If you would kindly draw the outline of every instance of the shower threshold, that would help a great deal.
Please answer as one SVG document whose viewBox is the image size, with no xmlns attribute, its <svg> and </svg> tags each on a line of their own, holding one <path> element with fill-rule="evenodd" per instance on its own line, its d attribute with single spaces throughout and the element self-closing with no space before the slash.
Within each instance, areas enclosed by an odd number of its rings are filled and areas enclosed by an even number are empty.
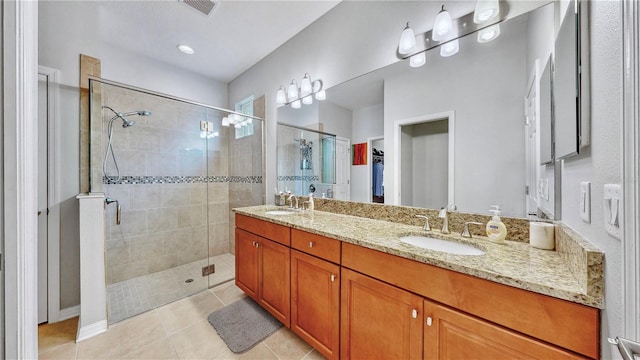
<svg viewBox="0 0 640 360">
<path fill-rule="evenodd" d="M 235 256 L 229 253 L 210 257 L 208 261 L 204 259 L 158 272 L 116 283 L 107 286 L 108 323 L 112 324 L 130 317 L 139 314 L 199 292 L 203 290 L 231 280 L 235 278 Z M 209 264 L 215 264 L 216 272 L 207 276 L 202 277 L 202 268 Z"/>
</svg>

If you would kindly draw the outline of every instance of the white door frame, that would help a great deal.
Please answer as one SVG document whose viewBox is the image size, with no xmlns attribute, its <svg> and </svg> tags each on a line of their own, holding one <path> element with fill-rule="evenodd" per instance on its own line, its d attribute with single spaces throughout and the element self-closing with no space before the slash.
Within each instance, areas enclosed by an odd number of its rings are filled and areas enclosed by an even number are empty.
<svg viewBox="0 0 640 360">
<path fill-rule="evenodd" d="M 396 188 L 391 195 L 393 199 L 393 204 L 400 205 L 401 197 L 401 142 L 401 130 L 402 126 L 408 126 L 433 121 L 448 119 L 448 203 L 444 206 L 455 205 L 454 189 L 455 187 L 454 170 L 455 146 L 454 142 L 455 134 L 455 111 L 447 111 L 443 112 L 404 119 L 394 121 L 394 142 L 393 140 L 395 171 L 394 175 L 394 184 Z"/>
<path fill-rule="evenodd" d="M 640 214 L 640 157 L 638 153 L 640 148 L 640 83 L 640 68 L 637 50 L 640 45 L 640 5 L 634 0 L 625 0 L 623 4 L 623 82 L 623 174 L 624 216 L 623 264 L 622 268 L 623 278 L 623 318 L 624 337 L 636 341 L 640 340 L 640 225 L 636 222 Z"/>
<path fill-rule="evenodd" d="M 3 41 L 2 58 L 3 74 L 2 83 L 3 161 L 4 174 L 2 191 L 4 251 L 4 297 L 5 345 L 3 356 L 7 358 L 38 358 L 37 309 L 37 184 L 37 115 L 38 3 L 31 1 L 3 1 L 2 5 L 2 35 Z"/>
<path fill-rule="evenodd" d="M 351 190 L 350 192 L 351 183 L 350 178 L 351 180 L 351 163 L 349 158 L 347 162 L 348 165 L 345 173 L 347 177 L 347 194 L 346 198 L 348 202 L 351 198 L 350 196 Z M 347 138 L 336 136 L 336 140 L 346 142 L 347 146 L 347 150 L 350 155 L 351 147 L 351 140 Z M 335 190 L 334 192 L 334 197 L 335 195 Z M 336 154 L 337 156 L 337 151 Z"/>
<path fill-rule="evenodd" d="M 48 212 L 48 252 L 47 256 L 48 270 L 48 322 L 53 323 L 62 320 L 60 305 L 60 266 L 59 262 L 60 256 L 60 179 L 61 172 L 60 135 L 60 126 L 58 126 L 59 112 L 59 101 L 60 95 L 59 91 L 60 71 L 39 65 L 38 73 L 47 77 L 48 143 Z"/>
<path fill-rule="evenodd" d="M 373 198 L 372 179 L 373 159 L 371 156 L 371 160 L 367 162 L 366 169 L 367 167 L 367 182 L 368 186 L 367 197 L 367 202 L 372 202 Z M 372 145 L 374 141 L 383 140 L 385 136 L 379 136 L 377 137 L 371 137 L 367 138 L 367 147 L 369 154 L 372 154 L 373 149 Z"/>
</svg>

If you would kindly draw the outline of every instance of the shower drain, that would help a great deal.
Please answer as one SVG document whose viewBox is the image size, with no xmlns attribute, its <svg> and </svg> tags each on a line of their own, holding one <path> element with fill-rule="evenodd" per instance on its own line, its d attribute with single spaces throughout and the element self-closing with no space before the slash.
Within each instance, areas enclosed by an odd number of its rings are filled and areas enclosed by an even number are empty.
<svg viewBox="0 0 640 360">
<path fill-rule="evenodd" d="M 194 280 L 190 278 L 190 279 L 185 280 L 185 283 L 190 283 L 194 281 Z"/>
</svg>

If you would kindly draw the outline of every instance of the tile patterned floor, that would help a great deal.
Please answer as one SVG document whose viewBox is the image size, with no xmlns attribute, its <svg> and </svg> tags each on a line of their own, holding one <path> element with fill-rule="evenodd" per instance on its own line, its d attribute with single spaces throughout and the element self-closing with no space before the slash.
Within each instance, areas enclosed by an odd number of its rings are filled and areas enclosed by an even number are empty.
<svg viewBox="0 0 640 360">
<path fill-rule="evenodd" d="M 282 328 L 246 353 L 238 355 L 231 352 L 207 321 L 208 314 L 244 297 L 244 293 L 231 282 L 213 288 L 133 317 L 111 326 L 107 332 L 79 343 L 74 342 L 77 325 L 77 318 L 54 324 L 39 326 L 39 359 L 228 359 L 276 359 L 309 360 L 324 358 L 288 329 Z"/>
<path fill-rule="evenodd" d="M 183 265 L 170 269 L 139 277 L 107 286 L 108 300 L 108 314 L 109 324 L 115 323 L 144 312 L 183 298 L 230 280 L 235 277 L 234 255 L 227 253 L 209 258 L 209 262 L 202 260 Z M 206 277 L 201 277 L 201 269 L 209 263 L 216 265 L 216 272 Z M 193 282 L 184 282 L 188 279 L 193 279 Z"/>
</svg>

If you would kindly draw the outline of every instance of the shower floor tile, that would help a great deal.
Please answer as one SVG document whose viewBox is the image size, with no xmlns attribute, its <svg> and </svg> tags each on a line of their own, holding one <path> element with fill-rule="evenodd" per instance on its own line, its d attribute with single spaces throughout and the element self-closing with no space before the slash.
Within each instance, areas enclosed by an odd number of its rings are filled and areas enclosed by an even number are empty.
<svg viewBox="0 0 640 360">
<path fill-rule="evenodd" d="M 209 258 L 209 260 L 201 260 L 162 271 L 113 284 L 107 286 L 108 323 L 112 324 L 130 317 L 202 291 L 235 278 L 235 256 L 228 253 Z M 215 273 L 203 278 L 201 268 L 209 264 L 215 264 Z M 193 281 L 187 282 L 188 278 Z"/>
</svg>

